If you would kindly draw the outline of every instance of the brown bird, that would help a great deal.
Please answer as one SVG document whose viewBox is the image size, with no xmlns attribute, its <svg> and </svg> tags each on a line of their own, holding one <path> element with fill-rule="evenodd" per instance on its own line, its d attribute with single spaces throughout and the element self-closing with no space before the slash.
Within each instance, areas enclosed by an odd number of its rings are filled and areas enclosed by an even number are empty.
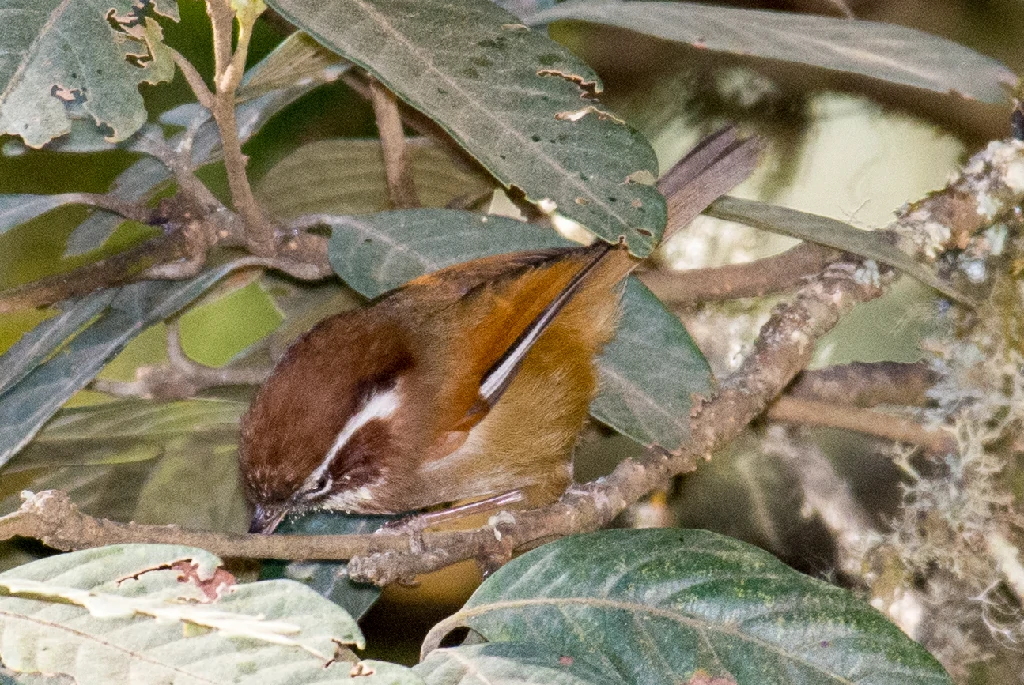
<svg viewBox="0 0 1024 685">
<path fill-rule="evenodd" d="M 597 388 L 595 358 L 615 333 L 623 278 L 639 263 L 622 246 L 596 245 L 506 254 L 456 265 L 413 280 L 366 308 L 324 319 L 290 347 L 258 393 L 242 423 L 240 458 L 246 495 L 254 510 L 251 532 L 271 533 L 285 514 L 322 508 L 358 513 L 399 513 L 470 500 L 483 500 L 490 506 L 521 500 L 534 507 L 555 501 L 570 483 L 573 448 Z M 727 130 L 707 139 L 671 171 L 660 186 L 669 198 L 670 226 L 677 229 L 750 173 L 758 145 Z"/>
</svg>

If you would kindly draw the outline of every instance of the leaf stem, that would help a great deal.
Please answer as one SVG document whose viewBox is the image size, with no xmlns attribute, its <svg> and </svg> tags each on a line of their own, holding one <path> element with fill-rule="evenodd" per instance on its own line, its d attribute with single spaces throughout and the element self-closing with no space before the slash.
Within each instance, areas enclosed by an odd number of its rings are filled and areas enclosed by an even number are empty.
<svg viewBox="0 0 1024 685">
<path fill-rule="evenodd" d="M 371 78 L 369 82 L 370 99 L 373 107 L 379 132 L 385 164 L 385 173 L 389 195 L 393 208 L 398 209 L 416 208 L 420 206 L 411 171 L 409 153 L 404 134 L 396 96 L 378 81 Z"/>
</svg>

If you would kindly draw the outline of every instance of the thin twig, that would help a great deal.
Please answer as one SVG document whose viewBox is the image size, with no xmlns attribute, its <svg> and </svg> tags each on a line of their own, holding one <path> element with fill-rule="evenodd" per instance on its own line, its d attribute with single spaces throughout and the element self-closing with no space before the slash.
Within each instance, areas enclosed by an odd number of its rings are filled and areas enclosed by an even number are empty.
<svg viewBox="0 0 1024 685">
<path fill-rule="evenodd" d="M 139 280 L 139 275 L 156 264 L 170 262 L 181 258 L 185 252 L 184 240 L 180 232 L 174 232 L 145 242 L 126 251 L 58 275 L 44 278 L 0 293 L 0 314 L 46 306 L 62 300 L 78 297 L 102 288 L 122 285 Z"/>
<path fill-rule="evenodd" d="M 845 429 L 898 442 L 914 444 L 936 454 L 948 454 L 957 450 L 957 442 L 953 434 L 940 429 L 929 429 L 912 420 L 873 410 L 838 404 L 799 399 L 783 395 L 770 406 L 766 414 L 769 419 L 791 423 Z"/>
<path fill-rule="evenodd" d="M 925 363 L 876 362 L 872 363 L 855 362 L 849 364 L 802 372 L 787 390 L 787 395 L 793 398 L 861 407 L 870 407 L 882 404 L 912 406 L 922 406 L 928 403 L 927 391 L 939 380 L 937 374 Z"/>
<path fill-rule="evenodd" d="M 791 290 L 807 279 L 819 273 L 829 264 L 841 258 L 842 252 L 816 244 L 804 242 L 778 255 L 747 263 L 711 268 L 676 271 L 663 269 L 641 272 L 638 277 L 667 305 L 682 306 L 711 301 L 763 296 Z"/>
<path fill-rule="evenodd" d="M 182 347 L 177 321 L 170 321 L 167 327 L 167 342 L 168 364 L 159 366 L 145 366 L 137 369 L 135 380 L 126 382 L 103 379 L 95 379 L 91 384 L 91 389 L 120 397 L 135 397 L 147 399 L 174 400 L 190 398 L 209 388 L 242 385 L 257 385 L 263 382 L 270 373 L 270 369 L 222 367 L 216 368 L 197 363 L 187 356 Z"/>
<path fill-rule="evenodd" d="M 199 103 L 204 107 L 212 111 L 214 96 L 213 92 L 209 88 L 199 72 L 191 62 L 175 49 L 169 46 L 166 46 L 175 63 L 181 71 L 186 81 L 195 95 Z"/>
<path fill-rule="evenodd" d="M 215 77 L 216 91 L 210 107 L 220 133 L 225 166 L 233 206 L 245 223 L 246 246 L 254 255 L 271 256 L 277 251 L 273 224 L 260 206 L 254 195 L 246 173 L 247 159 L 241 150 L 235 110 L 235 92 L 242 76 L 238 61 L 243 60 L 255 17 L 243 12 L 239 17 L 238 53 L 232 54 L 232 37 L 235 14 L 228 0 L 207 0 L 207 11 L 212 23 L 215 64 Z"/>
<path fill-rule="evenodd" d="M 127 219 L 143 223 L 150 223 L 153 219 L 154 214 L 153 210 L 137 203 L 126 201 L 109 194 L 82 193 L 69 193 L 61 195 L 70 204 L 79 204 L 93 207 L 115 213 Z"/>
<path fill-rule="evenodd" d="M 411 169 L 410 158 L 395 95 L 374 78 L 369 80 L 369 90 L 381 141 L 388 192 L 393 207 L 397 209 L 415 208 L 420 206 Z"/>
</svg>

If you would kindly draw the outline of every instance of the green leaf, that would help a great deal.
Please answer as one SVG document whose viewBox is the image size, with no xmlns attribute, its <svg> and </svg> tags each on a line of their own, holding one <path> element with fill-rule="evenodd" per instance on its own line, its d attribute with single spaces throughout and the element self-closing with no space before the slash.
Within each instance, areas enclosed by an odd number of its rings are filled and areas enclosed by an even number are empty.
<svg viewBox="0 0 1024 685">
<path fill-rule="evenodd" d="M 412 670 L 429 685 L 520 685 L 526 682 L 538 685 L 620 685 L 626 682 L 607 669 L 600 669 L 583 660 L 558 653 L 539 644 L 527 643 L 494 643 L 434 650 Z"/>
<path fill-rule="evenodd" d="M 175 524 L 185 528 L 240 533 L 248 531 L 249 511 L 242 489 L 238 466 L 237 435 L 238 427 L 236 422 L 228 435 L 219 435 L 217 441 L 190 436 L 167 440 L 161 447 L 161 456 L 154 464 L 137 496 L 137 504 L 131 518 L 135 523 L 160 525 Z"/>
<path fill-rule="evenodd" d="M 266 122 L 283 108 L 319 86 L 336 80 L 349 67 L 340 59 L 294 34 L 248 71 L 239 92 L 239 97 L 245 99 L 236 109 L 240 141 L 244 143 L 263 127 Z M 172 179 L 172 174 L 162 163 L 151 157 L 144 157 L 120 174 L 114 181 L 109 192 L 117 199 L 128 202 L 138 202 L 151 197 Z M 196 118 L 198 127 L 192 145 L 192 164 L 195 169 L 222 159 L 219 130 L 204 108 L 191 102 L 161 116 L 162 121 L 184 126 Z M 68 238 L 65 257 L 77 256 L 100 248 L 123 221 L 121 217 L 98 210 L 76 227 Z M 178 147 L 187 135 L 181 131 L 166 142 L 172 148 Z M 283 74 L 290 71 L 291 81 Z M 138 136 L 149 133 L 145 128 Z M 132 140 L 126 146 L 133 149 Z"/>
<path fill-rule="evenodd" d="M 316 141 L 302 146 L 280 161 L 262 178 L 257 190 L 258 199 L 277 216 L 285 219 L 313 213 L 342 215 L 363 214 L 387 210 L 392 206 L 388 195 L 382 151 L 379 140 L 361 140 L 348 138 Z M 492 181 L 483 174 L 457 166 L 444 151 L 426 139 L 410 139 L 408 143 L 410 167 L 421 206 L 443 208 L 455 199 L 476 199 L 489 193 L 494 187 Z"/>
<path fill-rule="evenodd" d="M 237 435 L 239 418 L 248 406 L 244 402 L 216 399 L 195 399 L 171 402 L 128 399 L 102 404 L 63 410 L 57 413 L 38 434 L 33 442 L 8 465 L 6 474 L 40 466 L 79 466 L 123 464 L 157 456 L 144 447 L 160 447 L 172 440 L 191 437 L 203 442 L 208 448 L 222 443 L 234 444 Z"/>
<path fill-rule="evenodd" d="M 247 405 L 241 401 L 198 399 L 176 402 L 157 402 L 133 399 L 60 411 L 4 469 L 5 487 L 0 492 L 0 511 L 10 512 L 19 506 L 19 490 L 64 489 L 89 515 L 141 523 L 168 524 L 230 532 L 245 532 L 249 515 L 237 475 L 237 448 L 238 420 Z"/>
<path fill-rule="evenodd" d="M 354 582 L 347 574 L 347 562 L 327 562 L 270 560 L 263 562 L 260 579 L 286 578 L 303 583 L 325 598 L 337 604 L 358 620 L 365 614 L 381 595 L 382 588 L 372 584 Z M 278 527 L 273 534 L 332 535 L 373 533 L 388 522 L 402 517 L 399 516 L 354 516 L 328 511 L 315 511 L 304 515 L 287 517 Z"/>
<path fill-rule="evenodd" d="M 530 202 L 551 199 L 561 212 L 612 243 L 624 235 L 634 253 L 643 256 L 655 246 L 667 220 L 664 200 L 653 186 L 631 182 L 639 171 L 657 176 L 657 160 L 647 141 L 584 97 L 601 89 L 595 73 L 560 45 L 523 26 L 515 16 L 484 0 L 272 0 L 269 5 L 317 40 L 362 67 L 408 103 L 435 121 L 475 158 L 506 188 L 519 188 Z"/>
<path fill-rule="evenodd" d="M 690 419 L 695 396 L 710 398 L 714 390 L 714 380 L 711 368 L 677 316 L 667 310 L 654 294 L 636 278 L 631 276 L 627 281 L 623 297 L 623 313 L 614 339 L 599 358 L 600 392 L 590 406 L 592 417 L 645 446 L 658 445 L 674 451 L 689 441 Z"/>
<path fill-rule="evenodd" d="M 138 87 L 141 82 L 155 83 L 171 76 L 160 59 L 139 66 L 128 61 L 129 56 L 151 57 L 143 39 L 145 29 L 141 26 L 129 27 L 138 17 L 138 6 L 129 0 L 38 0 L 28 3 L 18 0 L 0 0 L 0 12 L 5 17 L 0 29 L 0 134 L 20 135 L 31 147 L 40 147 L 51 139 L 70 131 L 72 117 L 68 106 L 81 109 L 99 124 L 111 128 L 111 140 L 123 140 L 134 133 L 145 123 L 147 115 Z M 162 13 L 177 18 L 177 7 L 171 0 L 161 0 Z M 149 35 L 155 39 L 158 30 Z"/>
<path fill-rule="evenodd" d="M 272 52 L 246 72 L 237 93 L 237 99 L 241 101 L 253 99 L 272 91 L 293 88 L 307 78 L 316 83 L 322 83 L 333 75 L 335 79 L 349 67 L 343 60 L 322 46 L 305 33 L 298 31 L 288 36 Z"/>
<path fill-rule="evenodd" d="M 22 194 L 0 195 L 0 235 L 17 226 L 65 204 L 76 202 L 77 194 L 72 193 L 48 195 Z"/>
<path fill-rule="evenodd" d="M 687 44 L 702 49 L 788 61 L 852 73 L 942 93 L 956 93 L 968 98 L 995 103 L 1006 102 L 1008 88 L 1016 82 L 1016 75 L 1001 63 L 950 40 L 899 25 L 851 19 L 724 7 L 686 2 L 623 2 L 619 0 L 576 0 L 524 17 L 523 22 L 533 25 L 545 24 L 560 20 L 577 20 L 620 27 L 657 38 Z"/>
<path fill-rule="evenodd" d="M 238 420 L 247 407 L 245 402 L 220 399 L 198 399 L 164 402 L 129 399 L 64 411 L 47 425 L 37 438 L 37 443 L 48 445 L 78 443 L 82 445 L 90 441 L 102 440 L 106 441 L 127 439 L 163 441 L 169 438 L 193 436 L 208 437 L 237 431 Z"/>
<path fill-rule="evenodd" d="M 423 648 L 428 651 L 455 625 L 467 626 L 491 642 L 539 642 L 556 651 L 591 662 L 629 682 L 648 685 L 686 683 L 698 678 L 724 678 L 739 685 L 787 684 L 816 685 L 952 685 L 952 681 L 935 659 L 876 611 L 844 590 L 802 575 L 756 547 L 706 531 L 662 530 L 612 530 L 566 538 L 529 552 L 504 566 L 477 590 L 460 612 L 433 629 Z"/>
<path fill-rule="evenodd" d="M 87 466 L 39 466 L 31 469 L 6 471 L 0 481 L 0 513 L 6 514 L 16 511 L 23 503 L 22 493 L 28 491 L 59 490 L 66 493 L 79 508 L 88 515 L 126 522 L 132 520 L 137 503 L 137 494 L 160 455 L 160 448 L 155 446 L 144 446 L 148 453 L 134 463 L 126 462 L 113 465 Z"/>
<path fill-rule="evenodd" d="M 383 212 L 364 216 L 311 216 L 330 228 L 329 257 L 333 269 L 346 283 L 366 297 L 374 298 L 426 273 L 473 259 L 521 250 L 573 246 L 551 229 L 499 216 L 485 216 L 465 211 L 428 209 Z"/>
<path fill-rule="evenodd" d="M 0 573 L 0 585 L 9 595 L 0 599 L 0 656 L 8 668 L 22 672 L 64 673 L 81 683 L 234 683 L 355 682 L 351 663 L 333 660 L 339 645 L 363 646 L 363 639 L 355 622 L 347 613 L 298 583 L 282 580 L 239 585 L 219 567 L 221 560 L 199 549 L 162 545 L 120 545 L 55 556 Z M 358 678 L 360 684 L 421 682 L 405 668 L 368 661 L 363 668 L 377 670 L 377 675 Z"/>
<path fill-rule="evenodd" d="M 0 466 L 4 465 L 72 395 L 90 382 L 110 359 L 123 349 L 127 343 L 146 328 L 181 310 L 235 267 L 229 263 L 205 272 L 192 280 L 180 282 L 148 281 L 132 284 L 118 289 L 105 313 L 91 325 L 80 333 L 53 357 L 24 376 L 19 383 L 0 396 L 0 423 L 5 429 L 0 435 Z M 6 360 L 6 354 L 0 361 L 1 368 Z"/>
<path fill-rule="evenodd" d="M 830 218 L 757 201 L 724 196 L 716 200 L 704 213 L 720 219 L 738 222 L 764 230 L 832 247 L 894 268 L 937 290 L 955 301 L 973 306 L 972 299 L 938 277 L 927 267 L 896 247 L 885 233 L 858 229 L 846 223 Z"/>
<path fill-rule="evenodd" d="M 611 341 L 598 361 L 601 376 L 600 393 L 590 408 L 594 417 L 642 444 L 677 449 L 688 439 L 692 395 L 708 395 L 714 385 L 710 367 L 676 316 L 666 310 L 659 300 L 632 276 L 625 287 L 623 313 L 617 336 Z M 319 216 L 309 218 L 332 228 L 328 255 L 336 273 L 360 293 L 372 299 L 422 274 L 461 262 L 502 253 L 574 245 L 549 229 L 506 218 L 449 210 L 404 210 L 357 217 Z"/>
<path fill-rule="evenodd" d="M 72 303 L 67 303 L 67 308 L 57 315 L 42 322 L 26 333 L 10 348 L 0 358 L 0 397 L 20 381 L 90 321 L 106 309 L 114 295 L 114 291 L 103 291 Z"/>
</svg>

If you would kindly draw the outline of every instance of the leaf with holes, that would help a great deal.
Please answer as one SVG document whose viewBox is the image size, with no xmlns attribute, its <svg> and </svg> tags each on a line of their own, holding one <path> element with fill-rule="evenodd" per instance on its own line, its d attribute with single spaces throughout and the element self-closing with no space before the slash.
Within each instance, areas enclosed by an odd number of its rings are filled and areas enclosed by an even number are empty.
<svg viewBox="0 0 1024 685">
<path fill-rule="evenodd" d="M 581 658 L 628 682 L 646 685 L 725 682 L 740 685 L 851 685 L 952 685 L 952 681 L 935 659 L 874 609 L 847 591 L 800 574 L 753 546 L 706 531 L 664 530 L 612 530 L 566 538 L 531 551 L 507 564 L 482 584 L 460 611 L 434 628 L 423 645 L 428 654 L 449 631 L 461 625 L 470 628 L 491 643 L 534 642 L 574 658 Z"/>
<path fill-rule="evenodd" d="M 285 580 L 239 584 L 221 567 L 221 561 L 203 550 L 165 545 L 119 545 L 55 556 L 0 573 L 0 585 L 7 595 L 0 598 L 0 659 L 13 671 L 67 674 L 83 685 L 121 682 L 146 683 L 227 683 L 356 682 L 351 663 L 333 660 L 340 647 L 364 645 L 356 623 L 347 613 L 300 584 Z M 366 663 L 364 672 L 379 671 L 358 679 L 362 684 L 420 681 L 405 669 L 389 664 Z"/>
<path fill-rule="evenodd" d="M 665 202 L 654 186 L 633 182 L 644 175 L 655 178 L 658 170 L 656 157 L 648 142 L 588 97 L 601 89 L 595 73 L 560 45 L 520 24 L 518 18 L 486 0 L 272 0 L 268 4 L 327 47 L 364 68 L 406 102 L 435 121 L 484 166 L 505 188 L 519 188 L 530 202 L 553 201 L 559 211 L 612 243 L 624 235 L 633 253 L 645 256 L 656 244 L 666 222 Z"/>
<path fill-rule="evenodd" d="M 161 50 L 159 25 L 141 18 L 138 4 L 129 0 L 37 0 L 27 3 L 20 0 L 0 0 L 0 12 L 5 17 L 0 26 L 0 134 L 20 135 L 31 147 L 40 147 L 53 138 L 69 132 L 73 117 L 79 109 L 98 124 L 109 128 L 111 140 L 123 140 L 134 133 L 146 122 L 147 114 L 138 87 L 141 82 L 155 83 L 173 78 L 173 63 L 168 63 Z M 156 10 L 177 20 L 177 7 L 173 0 L 161 0 Z M 153 51 L 146 45 L 152 40 Z"/>
<path fill-rule="evenodd" d="M 688 439 L 690 413 L 694 396 L 709 396 L 713 388 L 711 369 L 677 317 L 666 310 L 659 300 L 634 277 L 628 278 L 623 298 L 623 313 L 617 333 L 598 360 L 601 377 L 600 393 L 591 406 L 592 416 L 642 444 L 677 449 Z M 452 210 L 404 210 L 357 217 L 313 216 L 308 219 L 330 227 L 329 256 L 334 270 L 352 287 L 367 297 L 376 297 L 420 275 L 469 260 L 514 251 L 569 246 L 573 244 L 549 229 L 502 217 L 480 215 Z"/>
<path fill-rule="evenodd" d="M 238 93 L 240 101 L 236 113 L 240 142 L 244 143 L 263 127 L 266 122 L 285 107 L 317 87 L 337 80 L 348 67 L 343 61 L 314 43 L 307 36 L 297 33 L 290 36 L 265 58 L 248 70 Z M 161 122 L 183 126 L 193 123 L 198 127 L 192 145 L 192 164 L 196 168 L 219 161 L 222 156 L 219 131 L 207 112 L 195 103 L 189 103 L 161 115 Z M 171 180 L 172 173 L 154 157 L 144 157 L 120 174 L 114 181 L 109 192 L 116 199 L 127 202 L 139 202 L 149 198 Z M 68 239 L 65 257 L 76 256 L 100 248 L 124 220 L 120 217 L 104 211 L 96 211 L 74 229 Z M 182 132 L 171 137 L 166 143 L 173 148 L 180 145 L 186 134 Z M 139 134 L 161 135 L 155 125 L 152 132 L 148 129 Z M 132 140 L 124 144 L 129 150 L 138 151 Z"/>
<path fill-rule="evenodd" d="M 619 0 L 578 0 L 559 4 L 524 17 L 523 21 L 534 26 L 561 20 L 575 20 L 615 26 L 651 36 L 708 50 L 793 62 L 856 74 L 942 93 L 957 93 L 965 97 L 993 103 L 1005 102 L 1008 89 L 1017 81 L 1014 73 L 1004 65 L 951 40 L 895 24 L 774 11 L 753 10 L 684 2 L 623 2 Z"/>
</svg>

